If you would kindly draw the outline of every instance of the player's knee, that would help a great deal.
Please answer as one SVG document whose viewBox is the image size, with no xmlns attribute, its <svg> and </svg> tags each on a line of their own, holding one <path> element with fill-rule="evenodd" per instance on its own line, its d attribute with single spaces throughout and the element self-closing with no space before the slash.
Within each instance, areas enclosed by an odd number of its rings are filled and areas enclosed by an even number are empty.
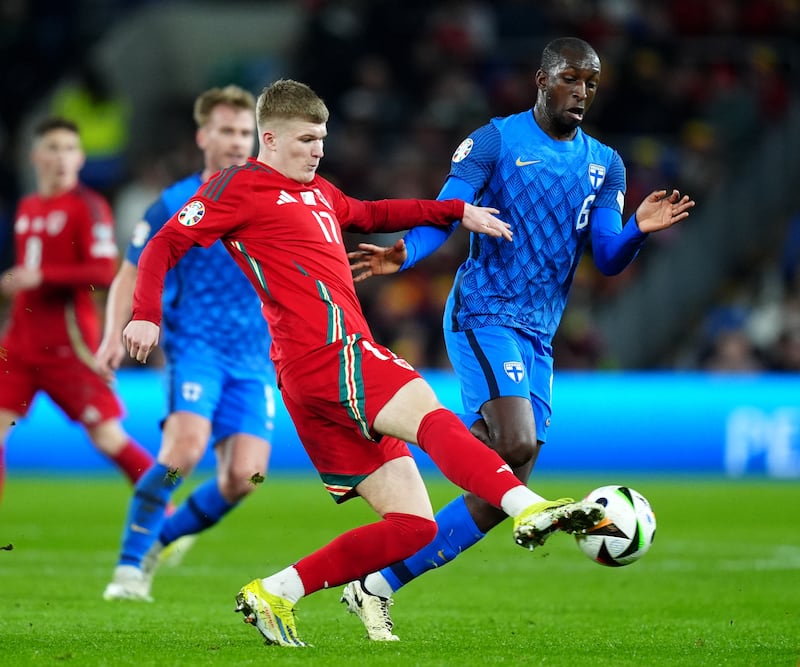
<svg viewBox="0 0 800 667">
<path fill-rule="evenodd" d="M 256 490 L 265 479 L 265 472 L 255 470 L 251 467 L 242 467 L 238 469 L 231 468 L 221 471 L 218 477 L 218 482 L 221 494 L 230 502 L 237 502 L 249 494 Z"/>
<path fill-rule="evenodd" d="M 409 556 L 415 553 L 420 549 L 428 545 L 435 539 L 438 528 L 436 522 L 432 519 L 427 518 L 412 514 L 398 513 L 387 513 L 384 517 L 385 520 L 392 522 L 403 544 L 407 547 Z"/>
<path fill-rule="evenodd" d="M 226 501 L 232 504 L 238 502 L 248 494 L 252 489 L 238 480 L 232 480 L 227 477 L 219 481 L 219 487 L 221 495 L 225 498 Z"/>
<path fill-rule="evenodd" d="M 484 444 L 490 447 L 492 446 L 491 437 L 488 431 L 487 425 L 483 419 L 479 419 L 471 425 L 469 429 L 471 434 Z"/>
<path fill-rule="evenodd" d="M 194 468 L 202 458 L 206 450 L 207 444 L 206 438 L 200 434 L 190 431 L 186 431 L 162 442 L 162 450 L 158 459 L 166 458 L 173 467 L 190 470 Z"/>
<path fill-rule="evenodd" d="M 502 458 L 507 463 L 513 468 L 522 467 L 531 461 L 535 456 L 537 449 L 537 442 L 535 434 L 522 434 L 518 433 L 505 435 L 501 434 L 498 438 L 494 440 L 495 449 Z"/>
<path fill-rule="evenodd" d="M 2 446 L 5 442 L 12 425 L 16 423 L 19 419 L 19 417 L 16 413 L 0 409 L 0 446 Z"/>
<path fill-rule="evenodd" d="M 100 451 L 112 456 L 117 454 L 125 447 L 129 440 L 128 436 L 117 419 L 110 419 L 95 425 L 86 427 L 86 432 L 95 447 Z"/>
</svg>

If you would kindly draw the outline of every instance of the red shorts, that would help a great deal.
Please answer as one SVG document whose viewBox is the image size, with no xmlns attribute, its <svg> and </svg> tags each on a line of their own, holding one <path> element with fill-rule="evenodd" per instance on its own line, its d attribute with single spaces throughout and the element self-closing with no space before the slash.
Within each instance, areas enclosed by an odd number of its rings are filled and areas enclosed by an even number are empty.
<svg viewBox="0 0 800 667">
<path fill-rule="evenodd" d="M 86 426 L 93 426 L 113 418 L 119 418 L 124 412 L 115 394 L 100 376 L 76 355 L 63 356 L 34 361 L 22 358 L 10 349 L 0 359 L 0 407 L 23 417 L 28 411 L 37 391 L 43 391 L 74 421 L 80 422 Z"/>
<path fill-rule="evenodd" d="M 305 449 L 331 495 L 338 503 L 351 497 L 355 486 L 387 461 L 411 454 L 406 443 L 396 438 L 374 434 L 371 429 L 375 416 L 401 387 L 420 376 L 409 364 L 386 348 L 368 339 L 362 338 L 345 345 L 329 345 L 283 367 L 279 374 L 279 386 L 286 406 Z"/>
</svg>

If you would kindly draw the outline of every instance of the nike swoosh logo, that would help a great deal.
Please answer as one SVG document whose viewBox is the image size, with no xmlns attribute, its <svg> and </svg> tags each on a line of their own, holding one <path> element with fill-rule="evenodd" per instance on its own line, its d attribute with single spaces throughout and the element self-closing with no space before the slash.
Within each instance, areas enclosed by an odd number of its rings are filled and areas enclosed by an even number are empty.
<svg viewBox="0 0 800 667">
<path fill-rule="evenodd" d="M 135 523 L 132 523 L 130 526 L 131 530 L 138 533 L 147 535 L 152 534 L 150 530 Z"/>
<path fill-rule="evenodd" d="M 516 160 L 516 166 L 521 167 L 527 166 L 535 164 L 542 162 L 541 158 L 537 160 L 523 161 L 520 156 Z"/>
</svg>

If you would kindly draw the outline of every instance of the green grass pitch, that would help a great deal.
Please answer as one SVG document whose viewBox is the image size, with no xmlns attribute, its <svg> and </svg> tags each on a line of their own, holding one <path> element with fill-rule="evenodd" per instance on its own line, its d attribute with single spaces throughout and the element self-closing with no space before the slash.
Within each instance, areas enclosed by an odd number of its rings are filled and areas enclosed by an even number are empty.
<svg viewBox="0 0 800 667">
<path fill-rule="evenodd" d="M 299 602 L 298 629 L 313 648 L 293 649 L 263 645 L 259 634 L 233 612 L 235 592 L 250 579 L 272 573 L 352 526 L 373 520 L 367 507 L 356 500 L 337 508 L 315 478 L 273 476 L 222 524 L 203 535 L 179 567 L 161 569 L 154 583 L 154 604 L 104 602 L 100 596 L 114 565 L 129 489 L 119 478 L 16 477 L 12 471 L 0 510 L 0 598 L 0 665 L 404 665 L 543 665 L 564 667 L 702 665 L 796 666 L 800 653 L 800 489 L 795 481 L 648 478 L 602 479 L 543 477 L 531 485 L 545 496 L 581 495 L 602 483 L 628 483 L 649 498 L 658 518 L 658 531 L 653 548 L 641 561 L 624 568 L 606 568 L 588 561 L 568 535 L 555 535 L 543 549 L 528 552 L 512 544 L 509 525 L 502 525 L 463 557 L 397 592 L 393 612 L 400 643 L 377 644 L 366 641 L 361 625 L 338 601 L 340 588 L 320 592 Z M 429 486 L 436 507 L 447 501 L 456 489 L 430 473 Z M 188 480 L 178 497 L 194 484 Z"/>
</svg>

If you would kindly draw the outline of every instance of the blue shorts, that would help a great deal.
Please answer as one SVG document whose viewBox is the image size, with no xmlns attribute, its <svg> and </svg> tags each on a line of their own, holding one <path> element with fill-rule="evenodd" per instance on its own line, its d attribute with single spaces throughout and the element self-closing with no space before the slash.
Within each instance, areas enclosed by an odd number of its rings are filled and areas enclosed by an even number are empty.
<svg viewBox="0 0 800 667">
<path fill-rule="evenodd" d="M 543 345 L 538 338 L 512 328 L 491 326 L 465 331 L 444 331 L 446 347 L 451 362 L 460 382 L 463 405 L 467 415 L 462 416 L 462 420 L 468 427 L 480 417 L 480 410 L 485 402 L 503 396 L 518 396 L 530 400 L 535 420 L 538 441 L 545 442 L 552 412 L 551 405 L 553 362 L 551 348 Z"/>
<path fill-rule="evenodd" d="M 189 350 L 170 350 L 167 366 L 169 412 L 184 411 L 199 415 L 212 421 L 212 444 L 235 434 L 249 434 L 269 441 L 274 427 L 275 406 L 274 387 L 274 373 L 238 367 L 213 354 L 202 354 Z"/>
</svg>

